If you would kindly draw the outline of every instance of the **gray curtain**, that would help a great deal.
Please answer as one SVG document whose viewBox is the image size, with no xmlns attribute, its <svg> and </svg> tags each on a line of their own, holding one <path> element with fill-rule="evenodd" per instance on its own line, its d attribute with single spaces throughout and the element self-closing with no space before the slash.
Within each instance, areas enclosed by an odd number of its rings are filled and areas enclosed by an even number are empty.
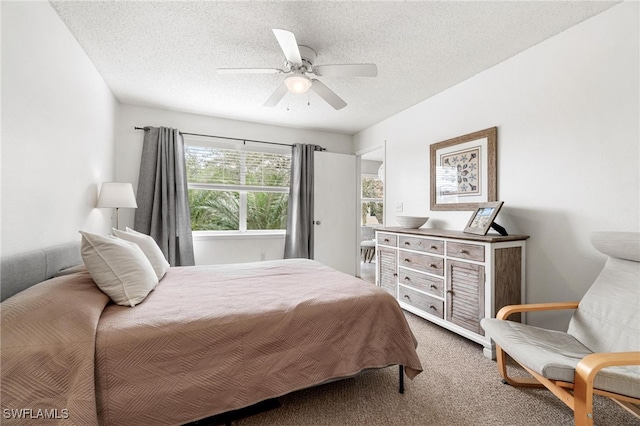
<svg viewBox="0 0 640 426">
<path fill-rule="evenodd" d="M 316 145 L 294 144 L 292 148 L 290 190 L 289 194 L 287 224 L 285 242 L 284 258 L 304 258 L 313 259 L 313 242 L 314 186 L 314 151 L 322 149 Z"/>
<path fill-rule="evenodd" d="M 155 239 L 171 266 L 187 266 L 194 265 L 193 239 L 191 230 L 183 140 L 182 136 L 177 129 L 145 127 L 145 131 L 138 184 L 137 195 L 138 207 L 135 212 L 134 230 L 150 235 Z"/>
</svg>

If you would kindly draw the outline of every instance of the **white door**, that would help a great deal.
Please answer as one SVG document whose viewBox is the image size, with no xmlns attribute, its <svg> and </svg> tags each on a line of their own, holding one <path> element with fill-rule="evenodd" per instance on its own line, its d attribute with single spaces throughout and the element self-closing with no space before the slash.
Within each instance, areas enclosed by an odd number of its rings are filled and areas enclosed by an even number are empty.
<svg viewBox="0 0 640 426">
<path fill-rule="evenodd" d="M 356 201 L 357 201 L 356 156 L 352 155 L 321 152 L 314 152 L 314 259 L 328 266 L 351 275 L 355 275 L 357 262 L 359 258 L 358 251 Z"/>
</svg>

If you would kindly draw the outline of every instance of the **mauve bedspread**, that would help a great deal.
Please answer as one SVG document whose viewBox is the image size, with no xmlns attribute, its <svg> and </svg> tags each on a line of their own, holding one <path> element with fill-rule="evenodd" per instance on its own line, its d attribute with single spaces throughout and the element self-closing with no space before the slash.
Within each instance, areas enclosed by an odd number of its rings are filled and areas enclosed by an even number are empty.
<svg viewBox="0 0 640 426">
<path fill-rule="evenodd" d="M 59 420 L 59 424 L 96 424 L 104 425 L 143 425 L 180 424 L 245 406 L 333 379 L 352 375 L 364 369 L 399 364 L 405 365 L 407 375 L 412 378 L 423 370 L 415 350 L 415 341 L 397 301 L 377 287 L 308 260 L 285 260 L 247 264 L 171 268 L 155 290 L 140 304 L 133 308 L 110 304 L 96 287 L 86 286 L 88 273 L 73 274 L 73 285 L 58 292 L 69 295 L 67 290 L 77 293 L 63 304 L 60 297 L 54 301 L 56 316 L 48 321 L 37 312 L 38 296 L 30 299 L 28 310 L 9 299 L 11 310 L 3 304 L 2 380 L 2 406 L 20 408 L 69 408 L 68 418 Z M 15 316 L 20 316 L 25 325 L 13 326 Z M 42 312 L 49 311 L 48 302 L 41 302 Z M 11 386 L 5 390 L 7 377 Z"/>
<path fill-rule="evenodd" d="M 51 425 L 56 424 L 85 426 L 97 424 L 94 377 L 95 337 L 100 315 L 110 299 L 100 291 L 87 271 L 45 281 L 11 297 L 1 303 L 0 402 L 2 413 L 1 424 Z"/>
</svg>

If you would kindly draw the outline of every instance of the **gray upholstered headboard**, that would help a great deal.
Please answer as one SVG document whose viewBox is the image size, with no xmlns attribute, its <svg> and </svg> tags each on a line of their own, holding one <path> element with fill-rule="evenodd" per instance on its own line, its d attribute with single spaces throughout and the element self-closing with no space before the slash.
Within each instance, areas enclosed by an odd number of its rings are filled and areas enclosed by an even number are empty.
<svg viewBox="0 0 640 426">
<path fill-rule="evenodd" d="M 0 300 L 4 300 L 21 291 L 47 279 L 51 278 L 63 269 L 73 266 L 81 264 L 82 260 L 79 242 L 74 242 L 32 251 L 17 255 L 9 256 L 1 259 L 0 278 Z"/>
</svg>

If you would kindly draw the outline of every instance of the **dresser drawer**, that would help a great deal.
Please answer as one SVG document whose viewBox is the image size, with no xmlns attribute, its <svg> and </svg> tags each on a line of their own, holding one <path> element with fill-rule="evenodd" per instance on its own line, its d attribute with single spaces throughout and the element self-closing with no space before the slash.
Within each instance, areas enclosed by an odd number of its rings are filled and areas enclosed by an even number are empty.
<svg viewBox="0 0 640 426">
<path fill-rule="evenodd" d="M 396 247 L 397 243 L 397 236 L 393 234 L 384 233 L 380 232 L 377 232 L 377 242 L 378 244 Z"/>
<path fill-rule="evenodd" d="M 399 301 L 403 302 L 442 319 L 444 318 L 444 302 L 424 294 L 403 286 L 399 286 L 399 292 L 398 297 Z"/>
<path fill-rule="evenodd" d="M 482 262 L 485 260 L 484 246 L 480 245 L 469 244 L 453 242 L 447 242 L 447 256 L 462 259 L 472 260 Z"/>
<path fill-rule="evenodd" d="M 442 276 L 444 275 L 444 263 L 443 258 L 431 256 L 424 254 L 416 253 L 403 250 L 399 250 L 399 266 L 409 267 L 417 270 L 431 273 Z"/>
<path fill-rule="evenodd" d="M 440 279 L 403 268 L 399 268 L 399 274 L 398 278 L 400 283 L 432 294 L 439 297 L 444 297 L 444 280 Z"/>
<path fill-rule="evenodd" d="M 424 252 L 442 255 L 444 254 L 444 242 L 440 240 L 436 240 L 414 237 L 403 235 L 399 237 L 399 247 L 402 248 L 414 250 Z"/>
</svg>

